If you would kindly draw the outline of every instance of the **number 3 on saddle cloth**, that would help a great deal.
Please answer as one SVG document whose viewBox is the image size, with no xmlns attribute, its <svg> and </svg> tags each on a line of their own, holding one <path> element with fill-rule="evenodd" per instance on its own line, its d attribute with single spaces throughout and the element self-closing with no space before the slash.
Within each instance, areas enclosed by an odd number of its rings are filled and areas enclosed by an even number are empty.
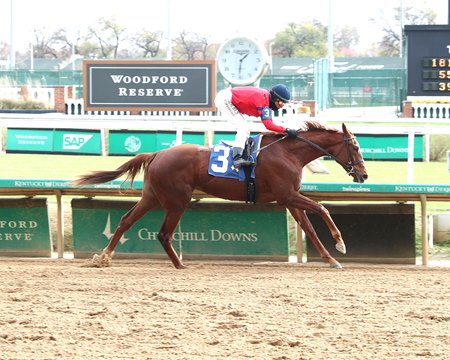
<svg viewBox="0 0 450 360">
<path fill-rule="evenodd" d="M 232 146 L 224 142 L 216 145 L 211 149 L 211 154 L 208 169 L 208 173 L 213 176 L 239 180 L 240 181 L 246 181 L 247 185 L 247 202 L 255 202 L 256 193 L 255 182 L 255 170 L 258 152 L 260 145 L 261 137 L 258 133 L 258 135 L 248 138 L 244 152 L 250 153 L 255 163 L 254 165 L 237 168 L 233 167 L 232 150 Z"/>
</svg>

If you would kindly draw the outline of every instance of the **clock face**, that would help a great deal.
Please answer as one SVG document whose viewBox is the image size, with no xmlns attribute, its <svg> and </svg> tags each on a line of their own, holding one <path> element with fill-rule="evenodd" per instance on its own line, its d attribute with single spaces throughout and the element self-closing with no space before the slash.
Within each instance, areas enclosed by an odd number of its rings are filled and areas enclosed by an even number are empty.
<svg viewBox="0 0 450 360">
<path fill-rule="evenodd" d="M 227 81 L 235 85 L 249 85 L 254 83 L 262 76 L 267 64 L 267 51 L 263 46 L 250 39 L 241 37 L 232 39 L 229 40 L 222 45 L 218 52 L 217 59 L 218 70 Z"/>
</svg>

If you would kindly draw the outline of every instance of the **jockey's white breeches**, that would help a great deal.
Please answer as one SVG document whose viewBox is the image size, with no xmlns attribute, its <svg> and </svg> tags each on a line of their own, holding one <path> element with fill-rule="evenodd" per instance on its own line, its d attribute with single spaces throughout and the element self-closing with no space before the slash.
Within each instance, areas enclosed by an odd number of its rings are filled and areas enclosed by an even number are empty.
<svg viewBox="0 0 450 360">
<path fill-rule="evenodd" d="M 215 98 L 215 105 L 223 116 L 225 116 L 230 124 L 233 126 L 236 131 L 234 146 L 239 148 L 244 149 L 246 141 L 250 134 L 249 124 L 248 120 L 248 116 L 240 113 L 237 108 L 233 105 L 231 100 L 232 98 L 231 88 L 227 88 L 222 90 L 218 92 Z"/>
</svg>

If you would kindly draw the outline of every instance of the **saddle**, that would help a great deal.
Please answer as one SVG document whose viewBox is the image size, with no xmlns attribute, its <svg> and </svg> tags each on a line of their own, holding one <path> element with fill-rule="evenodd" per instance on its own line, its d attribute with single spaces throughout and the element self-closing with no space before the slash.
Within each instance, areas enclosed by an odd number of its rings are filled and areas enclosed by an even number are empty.
<svg viewBox="0 0 450 360">
<path fill-rule="evenodd" d="M 213 176 L 235 179 L 246 183 L 246 201 L 255 203 L 256 196 L 255 171 L 258 149 L 260 145 L 261 135 L 259 134 L 248 139 L 243 150 L 243 155 L 250 159 L 255 163 L 248 166 L 242 166 L 236 169 L 232 164 L 232 144 L 221 139 L 220 144 L 214 146 L 211 150 L 211 154 L 208 169 L 208 173 Z"/>
</svg>

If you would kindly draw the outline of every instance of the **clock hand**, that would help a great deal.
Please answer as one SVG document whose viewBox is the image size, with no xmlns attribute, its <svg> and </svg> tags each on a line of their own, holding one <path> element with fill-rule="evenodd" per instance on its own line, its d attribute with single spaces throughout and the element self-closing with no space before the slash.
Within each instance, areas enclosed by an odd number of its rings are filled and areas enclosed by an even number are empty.
<svg viewBox="0 0 450 360">
<path fill-rule="evenodd" d="M 243 57 L 239 59 L 239 74 L 241 74 L 242 67 L 242 63 L 245 58 L 250 54 L 248 53 L 246 53 Z"/>
</svg>

